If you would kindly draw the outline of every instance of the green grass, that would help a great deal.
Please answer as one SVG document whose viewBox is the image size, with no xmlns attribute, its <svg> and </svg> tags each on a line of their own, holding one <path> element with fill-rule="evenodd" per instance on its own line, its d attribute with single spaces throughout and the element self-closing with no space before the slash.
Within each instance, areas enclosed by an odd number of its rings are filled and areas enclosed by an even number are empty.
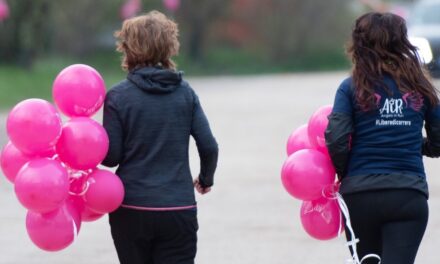
<svg viewBox="0 0 440 264">
<path fill-rule="evenodd" d="M 237 75 L 263 73 L 270 73 L 283 71 L 283 68 L 278 65 L 271 65 L 267 59 L 263 58 L 260 54 L 247 51 L 243 51 L 225 48 L 217 48 L 208 51 L 202 61 L 198 61 L 196 62 L 192 61 L 183 54 L 176 59 L 179 69 L 183 70 L 188 75 Z"/>
<path fill-rule="evenodd" d="M 197 62 L 192 62 L 184 55 L 180 55 L 176 60 L 180 69 L 183 69 L 187 75 L 226 75 L 261 74 L 285 72 L 320 71 L 336 70 L 349 68 L 350 63 L 346 58 L 344 53 L 340 51 L 327 51 L 311 52 L 290 58 L 282 62 L 275 63 L 267 58 L 261 55 L 261 53 L 227 48 L 213 48 L 207 52 L 203 61 Z"/>
<path fill-rule="evenodd" d="M 31 71 L 27 71 L 16 67 L 8 66 L 0 66 L 0 108 L 8 108 L 25 99 L 32 98 L 37 98 L 50 99 L 51 93 L 51 86 L 53 79 L 56 74 L 56 71 L 38 69 Z"/>
<path fill-rule="evenodd" d="M 295 71 L 329 71 L 334 70 L 347 69 L 350 67 L 350 63 L 343 52 L 335 51 L 324 51 L 320 51 L 310 52 L 302 56 L 297 57 L 296 59 L 292 60 L 288 63 L 286 63 L 285 68 Z"/>
<path fill-rule="evenodd" d="M 118 63 L 111 62 L 105 63 L 105 61 L 98 58 L 90 61 L 76 59 L 46 58 L 46 59 L 37 61 L 32 70 L 28 70 L 14 66 L 8 65 L 0 65 L 0 109 L 8 109 L 23 100 L 31 98 L 40 98 L 52 101 L 52 84 L 58 73 L 64 68 L 72 64 L 79 63 L 87 64 L 93 67 L 99 71 L 103 77 L 108 88 L 123 78 L 125 75 L 119 68 Z M 107 66 L 114 64 L 114 68 Z"/>
<path fill-rule="evenodd" d="M 126 74 L 120 68 L 120 55 L 112 51 L 102 51 L 84 59 L 63 58 L 58 56 L 46 57 L 37 61 L 31 71 L 15 66 L 0 64 L 0 109 L 9 109 L 20 101 L 31 98 L 40 98 L 52 101 L 52 84 L 58 73 L 64 68 L 72 64 L 79 63 L 87 64 L 98 70 L 103 77 L 108 88 L 124 78 Z M 283 72 L 316 71 L 346 69 L 349 64 L 344 55 L 337 52 L 316 52 L 293 58 L 284 63 L 272 63 L 260 54 L 242 50 L 223 48 L 213 48 L 207 52 L 203 62 L 194 62 L 190 60 L 183 54 L 176 59 L 179 70 L 183 70 L 186 76 L 203 75 L 217 75 L 258 74 Z"/>
</svg>

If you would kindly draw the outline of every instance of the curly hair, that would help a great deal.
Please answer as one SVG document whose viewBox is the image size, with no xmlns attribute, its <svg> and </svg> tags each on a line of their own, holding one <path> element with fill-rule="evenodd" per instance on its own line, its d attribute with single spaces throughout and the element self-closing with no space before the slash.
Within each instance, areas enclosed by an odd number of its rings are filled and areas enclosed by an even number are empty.
<svg viewBox="0 0 440 264">
<path fill-rule="evenodd" d="M 137 68 L 146 67 L 150 67 L 159 65 L 165 68 L 171 69 L 175 69 L 177 64 L 170 58 L 178 54 L 180 44 L 178 40 L 178 28 L 176 23 L 158 11 L 152 11 L 147 14 L 132 18 L 124 21 L 121 30 L 115 32 L 114 36 L 117 38 L 117 50 L 123 54 L 121 67 L 125 70 L 130 71 Z"/>
<path fill-rule="evenodd" d="M 439 101 L 436 88 L 434 87 L 421 63 L 416 47 L 412 45 L 408 39 L 406 23 L 404 19 L 396 14 L 386 13 L 371 12 L 359 17 L 356 21 L 347 51 L 353 63 L 352 75 L 355 87 L 355 94 L 357 102 L 362 109 L 367 111 L 373 109 L 375 104 L 374 88 L 379 86 L 388 89 L 383 81 L 383 75 L 388 73 L 396 82 L 401 93 L 419 93 L 429 100 L 432 105 L 437 105 Z"/>
</svg>

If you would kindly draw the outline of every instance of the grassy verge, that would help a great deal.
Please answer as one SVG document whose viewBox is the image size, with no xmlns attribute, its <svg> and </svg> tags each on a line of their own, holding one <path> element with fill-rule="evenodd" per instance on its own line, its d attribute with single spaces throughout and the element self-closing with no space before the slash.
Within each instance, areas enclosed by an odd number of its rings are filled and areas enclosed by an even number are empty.
<svg viewBox="0 0 440 264">
<path fill-rule="evenodd" d="M 52 101 L 52 83 L 59 72 L 64 68 L 72 64 L 79 63 L 87 64 L 93 67 L 99 71 L 103 77 L 108 88 L 125 77 L 125 73 L 120 69 L 120 59 L 116 52 L 104 52 L 94 54 L 94 55 L 84 59 L 80 59 L 53 57 L 46 57 L 37 61 L 31 71 L 14 66 L 0 64 L 0 110 L 9 109 L 17 103 L 28 98 L 40 98 Z M 329 52 L 314 53 L 301 57 L 297 57 L 288 61 L 287 63 L 272 63 L 260 55 L 247 51 L 222 48 L 216 48 L 207 52 L 203 61 L 198 62 L 194 62 L 190 60 L 183 54 L 177 58 L 178 68 L 184 71 L 186 76 L 210 75 L 264 74 L 271 73 L 288 72 L 333 70 L 347 68 L 349 63 L 342 54 Z"/>
<path fill-rule="evenodd" d="M 52 101 L 52 84 L 58 73 L 64 68 L 72 64 L 79 63 L 87 64 L 93 67 L 99 71 L 103 77 L 108 88 L 109 87 L 123 78 L 125 74 L 118 68 L 118 62 L 109 62 L 106 64 L 104 60 L 99 59 L 89 61 L 74 59 L 48 58 L 36 62 L 32 70 L 28 70 L 14 66 L 8 65 L 0 65 L 0 109 L 4 110 L 10 108 L 20 101 L 31 98 L 40 98 Z M 115 68 L 107 66 L 113 64 Z"/>
<path fill-rule="evenodd" d="M 190 61 L 185 55 L 180 55 L 177 59 L 178 66 L 182 69 L 189 75 L 232 75 L 255 74 L 261 74 L 287 72 L 322 71 L 345 69 L 349 68 L 349 62 L 342 52 L 332 51 L 311 52 L 280 62 L 274 63 L 260 54 L 242 50 L 223 48 L 216 48 L 208 50 L 203 61 L 195 62 Z"/>
</svg>

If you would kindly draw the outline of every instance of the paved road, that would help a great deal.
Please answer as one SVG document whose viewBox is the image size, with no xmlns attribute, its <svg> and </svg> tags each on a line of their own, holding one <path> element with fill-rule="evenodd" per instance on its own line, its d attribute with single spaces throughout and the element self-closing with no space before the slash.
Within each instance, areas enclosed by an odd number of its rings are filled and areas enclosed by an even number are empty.
<svg viewBox="0 0 440 264">
<path fill-rule="evenodd" d="M 349 255 L 342 238 L 322 242 L 312 239 L 303 231 L 299 219 L 300 202 L 290 197 L 283 189 L 280 182 L 280 169 L 285 157 L 285 143 L 291 131 L 308 120 L 313 111 L 323 105 L 332 103 L 334 91 L 347 73 L 294 74 L 248 77 L 193 78 L 189 80 L 200 97 L 220 145 L 221 153 L 216 183 L 212 193 L 198 198 L 200 230 L 197 263 L 206 264 L 248 264 L 329 263 L 342 264 Z M 24 224 L 25 210 L 18 203 L 14 195 L 12 186 L 1 176 L 0 183 L 0 264 L 12 263 L 25 264 L 117 264 L 117 257 L 113 248 L 106 217 L 96 222 L 84 224 L 76 242 L 62 252 L 48 253 L 36 248 L 27 237 Z M 426 160 L 431 193 L 429 226 L 418 256 L 418 263 L 435 264 L 440 261 L 436 243 L 440 243 L 440 160 Z M 0 118 L 0 142 L 2 146 L 6 141 L 4 129 L 5 117 L 4 113 Z M 197 160 L 193 159 L 192 167 L 194 172 L 198 170 Z M 191 155 L 196 158 L 195 148 L 192 144 Z"/>
</svg>

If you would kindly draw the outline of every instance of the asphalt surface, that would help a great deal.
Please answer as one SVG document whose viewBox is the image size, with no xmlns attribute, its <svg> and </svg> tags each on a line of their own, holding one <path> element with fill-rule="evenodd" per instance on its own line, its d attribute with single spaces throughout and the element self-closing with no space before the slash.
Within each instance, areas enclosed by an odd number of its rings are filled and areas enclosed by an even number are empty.
<svg viewBox="0 0 440 264">
<path fill-rule="evenodd" d="M 220 156 L 215 186 L 210 194 L 198 197 L 200 225 L 197 264 L 240 264 L 337 263 L 342 264 L 350 256 L 343 237 L 327 241 L 318 241 L 308 236 L 302 228 L 299 218 L 300 201 L 294 199 L 285 192 L 280 182 L 280 170 L 286 156 L 285 149 L 287 138 L 294 129 L 307 122 L 312 113 L 322 105 L 332 104 L 334 94 L 340 82 L 347 76 L 347 72 L 296 74 L 232 77 L 190 78 L 190 82 L 198 94 L 219 144 Z M 21 264 L 118 264 L 110 233 L 107 216 L 93 223 L 84 223 L 76 241 L 62 252 L 45 252 L 34 246 L 28 237 L 25 228 L 25 209 L 17 202 L 12 185 L 0 176 L 0 264 L 16 263 Z M 436 251 L 440 242 L 440 160 L 425 159 L 426 169 L 430 186 L 430 217 L 428 227 L 417 258 L 417 263 L 436 264 L 440 262 L 440 254 Z M 0 115 L 0 142 L 3 146 L 7 141 L 5 129 L 6 112 Z M 193 142 L 191 146 L 192 168 L 194 176 L 198 171 L 198 159 Z"/>
</svg>

